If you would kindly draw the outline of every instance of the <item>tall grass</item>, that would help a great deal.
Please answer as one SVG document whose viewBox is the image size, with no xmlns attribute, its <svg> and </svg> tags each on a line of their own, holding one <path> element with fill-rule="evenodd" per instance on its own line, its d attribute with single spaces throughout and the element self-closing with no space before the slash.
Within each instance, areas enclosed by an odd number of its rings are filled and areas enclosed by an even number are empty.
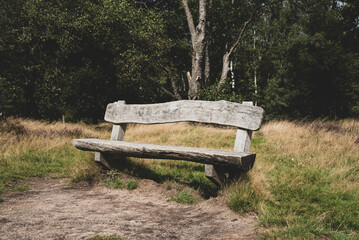
<svg viewBox="0 0 359 240">
<path fill-rule="evenodd" d="M 249 174 L 250 183 L 255 194 L 259 201 L 256 209 L 260 216 L 260 221 L 268 230 L 265 235 L 266 238 L 278 238 L 276 237 L 295 239 L 321 238 L 344 239 L 358 239 L 359 225 L 359 145 L 358 141 L 359 133 L 359 121 L 349 120 L 333 122 L 325 122 L 317 121 L 309 123 L 296 123 L 284 121 L 267 123 L 255 137 L 261 139 L 259 144 L 254 143 L 252 150 L 259 153 L 254 168 Z"/>
<path fill-rule="evenodd" d="M 46 176 L 59 177 L 69 177 L 78 178 L 82 176 L 92 177 L 96 175 L 97 167 L 91 160 L 91 153 L 77 151 L 72 144 L 72 139 L 80 137 L 106 137 L 108 134 L 106 127 L 96 126 L 86 126 L 83 124 L 64 124 L 56 122 L 52 123 L 22 119 L 18 119 L 8 118 L 0 122 L 0 193 L 15 187 L 18 181 L 30 177 L 42 177 Z"/>
<path fill-rule="evenodd" d="M 229 207 L 239 213 L 254 211 L 258 213 L 260 222 L 265 229 L 263 238 L 298 239 L 357 239 L 359 228 L 359 120 L 344 120 L 342 121 L 316 121 L 308 123 L 290 122 L 286 121 L 270 122 L 264 125 L 260 131 L 254 133 L 251 150 L 257 153 L 257 158 L 253 169 L 227 188 L 220 191 L 204 176 L 204 168 L 202 164 L 181 161 L 142 159 L 132 158 L 119 160 L 119 169 L 128 174 L 141 178 L 149 178 L 161 183 L 174 182 L 199 191 L 202 196 L 206 198 L 220 194 L 227 196 Z M 99 171 L 93 161 L 93 154 L 77 150 L 72 145 L 72 138 L 94 137 L 108 140 L 110 133 L 109 125 L 88 126 L 83 124 L 50 123 L 20 119 L 8 119 L 0 124 L 0 192 L 9 187 L 14 186 L 17 180 L 33 176 L 71 177 L 76 181 L 86 180 L 91 181 L 99 175 Z M 229 150 L 233 149 L 236 130 L 232 128 L 221 128 L 183 123 L 157 125 L 129 125 L 124 140 L 137 142 L 212 148 Z"/>
</svg>

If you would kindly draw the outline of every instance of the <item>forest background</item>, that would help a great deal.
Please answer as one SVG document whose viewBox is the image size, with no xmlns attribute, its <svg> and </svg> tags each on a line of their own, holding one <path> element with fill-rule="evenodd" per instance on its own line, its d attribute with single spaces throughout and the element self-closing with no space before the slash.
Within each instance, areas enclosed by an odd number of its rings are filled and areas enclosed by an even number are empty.
<svg viewBox="0 0 359 240">
<path fill-rule="evenodd" d="M 184 99 L 219 100 L 223 99 L 238 102 L 251 100 L 266 109 L 266 119 L 342 118 L 359 117 L 359 0 L 285 0 L 279 1 L 269 0 L 227 1 L 209 0 L 205 1 L 183 0 L 72 0 L 61 1 L 51 0 L 0 0 L 0 113 L 4 116 L 15 116 L 57 120 L 63 117 L 68 121 L 96 122 L 103 118 L 106 104 L 122 99 L 129 103 L 150 103 Z M 195 75 L 194 62 L 197 53 L 195 42 L 203 32 L 201 39 L 203 60 L 198 65 L 201 69 L 199 76 Z"/>
</svg>

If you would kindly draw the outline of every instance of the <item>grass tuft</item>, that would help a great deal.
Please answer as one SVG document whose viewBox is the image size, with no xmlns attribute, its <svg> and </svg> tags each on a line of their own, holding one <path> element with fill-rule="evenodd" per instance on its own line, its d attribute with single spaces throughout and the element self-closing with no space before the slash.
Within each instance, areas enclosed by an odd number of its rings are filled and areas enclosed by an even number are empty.
<svg viewBox="0 0 359 240">
<path fill-rule="evenodd" d="M 123 189 L 125 188 L 129 190 L 133 190 L 137 188 L 138 184 L 138 181 L 133 179 L 127 179 L 126 185 L 124 182 L 123 184 L 123 176 L 121 179 L 120 172 L 111 170 L 113 171 L 108 171 L 106 175 L 107 175 L 107 177 L 104 182 L 105 187 L 111 187 L 118 189 Z"/>
<path fill-rule="evenodd" d="M 121 237 L 116 235 L 99 235 L 86 239 L 89 240 L 125 240 Z"/>
<path fill-rule="evenodd" d="M 24 192 L 29 190 L 30 189 L 29 186 L 25 185 L 18 185 L 14 187 L 13 190 L 17 192 Z"/>
<path fill-rule="evenodd" d="M 173 201 L 182 204 L 191 205 L 195 203 L 195 200 L 193 196 L 188 191 L 184 190 L 182 190 L 182 191 L 176 194 L 172 195 L 169 199 L 169 201 Z"/>
<path fill-rule="evenodd" d="M 115 178 L 117 179 L 113 179 L 112 182 L 112 187 L 116 189 L 121 189 L 125 188 L 125 184 L 119 179 Z"/>
<path fill-rule="evenodd" d="M 230 186 L 230 192 L 231 192 L 228 200 L 228 204 L 229 208 L 233 210 L 235 212 L 241 214 L 256 211 L 257 207 L 257 205 L 259 201 L 253 189 L 250 184 L 250 182 L 246 182 L 248 183 L 240 183 L 234 186 Z"/>
<path fill-rule="evenodd" d="M 139 183 L 135 180 L 130 179 L 127 181 L 126 188 L 126 189 L 131 190 L 133 190 L 137 188 L 138 184 Z"/>
</svg>

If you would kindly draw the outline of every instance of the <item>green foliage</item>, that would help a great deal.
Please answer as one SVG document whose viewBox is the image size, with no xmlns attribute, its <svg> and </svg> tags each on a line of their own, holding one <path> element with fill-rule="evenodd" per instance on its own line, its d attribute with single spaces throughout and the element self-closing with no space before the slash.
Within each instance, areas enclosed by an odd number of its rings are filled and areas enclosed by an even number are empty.
<svg viewBox="0 0 359 240">
<path fill-rule="evenodd" d="M 176 194 L 172 195 L 169 199 L 169 201 L 173 201 L 179 203 L 189 205 L 191 205 L 195 203 L 195 200 L 193 196 L 188 191 L 184 190 L 182 190 L 182 191 Z"/>
<path fill-rule="evenodd" d="M 231 85 L 229 84 L 227 84 L 219 91 L 218 92 L 217 85 L 211 85 L 211 86 L 207 88 L 202 90 L 200 94 L 203 98 L 205 100 L 213 101 L 224 100 L 241 103 L 243 100 L 240 94 L 236 93 L 237 92 L 233 89 L 231 89 Z"/>
<path fill-rule="evenodd" d="M 179 93 L 184 99 L 187 93 L 186 72 L 191 69 L 191 53 L 186 18 L 180 1 L 136 1 L 124 0 L 76 1 L 14 0 L 0 2 L 0 90 L 0 113 L 9 116 L 22 116 L 57 120 L 64 116 L 67 121 L 95 122 L 103 118 L 103 111 L 107 103 L 122 99 L 130 103 L 147 103 L 173 100 L 173 86 L 177 86 Z M 210 77 L 201 83 L 201 100 L 227 100 L 238 102 L 245 100 L 257 101 L 266 111 L 266 118 L 359 117 L 359 40 L 358 20 L 359 12 L 358 1 L 293 1 L 253 0 L 247 1 L 208 1 L 207 43 L 211 66 Z M 250 22 L 231 57 L 236 88 L 232 88 L 229 76 L 223 90 L 217 92 L 217 84 L 221 74 L 223 54 L 235 43 L 244 23 L 260 8 L 262 13 Z M 196 23 L 198 13 L 198 1 L 188 1 Z M 254 83 L 254 73 L 256 73 L 257 88 Z"/>
<path fill-rule="evenodd" d="M 263 91 L 260 103 L 266 108 L 267 118 L 277 118 L 281 117 L 292 118 L 315 117 L 339 117 L 358 116 L 356 110 L 359 103 L 358 98 L 358 82 L 354 79 L 358 78 L 359 51 L 353 49 L 350 44 L 344 44 L 342 39 L 346 39 L 347 32 L 343 31 L 346 15 L 346 9 L 357 5 L 350 2 L 341 6 L 336 2 L 324 1 L 316 3 L 309 1 L 305 2 L 293 1 L 293 3 L 280 5 L 268 15 L 268 21 L 261 24 L 257 30 L 258 38 L 259 36 L 264 44 L 266 39 L 273 39 L 271 45 L 258 45 L 259 63 L 259 88 Z"/>
<path fill-rule="evenodd" d="M 102 118 L 102 112 L 107 103 L 119 99 L 124 99 L 130 102 L 137 102 L 152 101 L 157 90 L 155 85 L 160 73 L 158 66 L 166 59 L 162 56 L 170 45 L 164 36 L 162 23 L 156 12 L 142 9 L 125 0 L 119 1 L 104 0 L 97 3 L 89 0 L 73 2 L 25 1 L 17 0 L 10 3 L 4 2 L 0 3 L 3 11 L 0 21 L 2 26 L 0 38 L 1 45 L 0 52 L 4 56 L 1 60 L 0 91 L 0 111 L 7 115 L 18 114 L 25 116 L 40 117 L 50 119 L 60 119 L 63 114 L 67 120 L 79 120 L 92 121 Z"/>
</svg>

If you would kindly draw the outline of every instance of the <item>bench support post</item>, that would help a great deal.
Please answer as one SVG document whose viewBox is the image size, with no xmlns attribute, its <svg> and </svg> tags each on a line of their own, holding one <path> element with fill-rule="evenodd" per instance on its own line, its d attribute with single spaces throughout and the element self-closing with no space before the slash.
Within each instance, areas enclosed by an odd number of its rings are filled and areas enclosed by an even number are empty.
<svg viewBox="0 0 359 240">
<path fill-rule="evenodd" d="M 114 124 L 112 130 L 111 136 L 111 140 L 116 141 L 121 141 L 124 139 L 126 128 L 126 124 L 117 124 L 119 125 Z M 94 159 L 95 161 L 100 163 L 106 167 L 106 168 L 111 169 L 111 167 L 109 161 L 111 160 L 108 156 L 106 157 L 100 152 L 95 152 L 95 157 Z"/>
<path fill-rule="evenodd" d="M 220 187 L 224 187 L 226 180 L 226 175 L 227 173 L 228 177 L 233 177 L 233 175 L 238 175 L 241 171 L 232 167 L 214 166 L 215 165 L 206 164 L 205 167 L 205 176 L 215 184 Z M 250 130 L 245 130 L 238 128 L 237 131 L 234 147 L 234 151 L 237 152 L 249 152 L 250 148 L 251 141 L 252 135 L 252 131 Z M 243 104 L 251 106 L 253 106 L 253 102 L 249 101 L 250 102 L 243 102 Z"/>
<path fill-rule="evenodd" d="M 125 134 L 126 128 L 126 124 L 119 124 L 117 125 L 113 125 L 111 136 L 111 140 L 116 141 L 123 141 Z"/>
</svg>

